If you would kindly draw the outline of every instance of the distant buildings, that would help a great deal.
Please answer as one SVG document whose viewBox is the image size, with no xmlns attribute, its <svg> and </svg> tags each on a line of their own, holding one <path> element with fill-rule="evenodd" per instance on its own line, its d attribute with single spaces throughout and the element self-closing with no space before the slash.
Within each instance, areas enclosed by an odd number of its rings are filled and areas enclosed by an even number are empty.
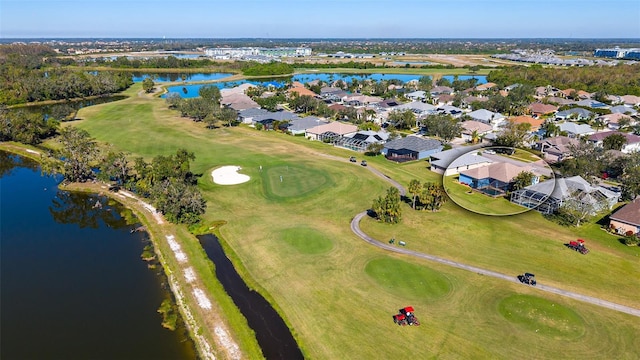
<svg viewBox="0 0 640 360">
<path fill-rule="evenodd" d="M 620 48 L 616 47 L 616 48 L 601 49 L 597 49 L 593 52 L 595 57 L 600 57 L 620 59 L 640 60 L 640 48 Z"/>
<path fill-rule="evenodd" d="M 312 49 L 307 47 L 278 47 L 274 48 L 252 47 L 243 47 L 239 48 L 210 48 L 205 50 L 205 55 L 218 59 L 237 59 L 261 57 L 269 58 L 273 59 L 283 57 L 297 57 L 310 56 L 312 52 Z"/>
</svg>

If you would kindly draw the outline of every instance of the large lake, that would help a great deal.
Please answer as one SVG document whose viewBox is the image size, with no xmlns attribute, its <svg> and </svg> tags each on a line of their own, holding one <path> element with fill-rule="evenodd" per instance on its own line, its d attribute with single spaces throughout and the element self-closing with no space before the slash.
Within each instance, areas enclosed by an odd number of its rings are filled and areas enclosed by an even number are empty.
<svg viewBox="0 0 640 360">
<path fill-rule="evenodd" d="M 209 84 L 187 84 L 172 86 L 167 88 L 168 92 L 161 97 L 165 97 L 170 93 L 176 93 L 185 98 L 193 98 L 199 96 L 199 89 L 204 86 L 215 86 L 221 89 L 226 88 L 231 88 L 246 83 L 257 85 L 280 87 L 284 86 L 288 82 L 298 81 L 304 83 L 316 80 L 321 80 L 325 82 L 331 82 L 341 80 L 348 83 L 354 79 L 358 80 L 369 79 L 377 81 L 395 79 L 405 83 L 411 80 L 418 80 L 422 75 L 402 74 L 385 74 L 381 73 L 371 74 L 351 74 L 329 73 L 307 73 L 303 74 L 298 74 L 291 77 L 287 77 L 259 80 L 242 80 L 230 82 L 220 82 Z M 457 78 L 463 80 L 474 78 L 478 80 L 477 84 L 487 83 L 486 76 L 482 75 L 473 76 L 469 75 L 462 75 Z M 447 75 L 442 77 L 453 81 L 454 75 Z"/>
<path fill-rule="evenodd" d="M 37 164 L 0 151 L 0 242 L 1 247 L 0 262 L 2 278 L 0 296 L 3 314 L 0 318 L 2 340 L 0 359 L 196 359 L 195 350 L 183 327 L 173 332 L 161 327 L 162 317 L 156 312 L 163 299 L 170 296 L 160 269 L 150 269 L 140 256 L 148 241 L 146 233 L 129 233 L 135 225 L 129 224 L 121 214 L 126 210 L 104 197 L 58 191 L 56 187 L 60 179 L 41 176 Z M 97 201 L 103 204 L 102 209 L 93 207 Z"/>
</svg>

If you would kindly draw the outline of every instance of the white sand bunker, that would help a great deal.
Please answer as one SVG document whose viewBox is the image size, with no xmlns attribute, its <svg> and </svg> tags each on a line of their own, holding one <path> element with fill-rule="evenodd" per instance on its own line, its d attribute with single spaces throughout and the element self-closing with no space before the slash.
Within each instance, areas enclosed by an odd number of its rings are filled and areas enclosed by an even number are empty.
<svg viewBox="0 0 640 360">
<path fill-rule="evenodd" d="M 250 177 L 247 175 L 237 173 L 242 168 L 238 166 L 224 166 L 217 169 L 213 170 L 211 174 L 215 183 L 222 185 L 231 185 L 240 184 L 249 181 Z"/>
</svg>

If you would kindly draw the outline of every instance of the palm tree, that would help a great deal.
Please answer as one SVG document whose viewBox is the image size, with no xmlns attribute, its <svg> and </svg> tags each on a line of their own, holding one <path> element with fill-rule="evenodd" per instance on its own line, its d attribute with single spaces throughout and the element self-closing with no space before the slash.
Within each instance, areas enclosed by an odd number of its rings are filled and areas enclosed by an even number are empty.
<svg viewBox="0 0 640 360">
<path fill-rule="evenodd" d="M 471 143 L 474 144 L 478 143 L 480 140 L 480 136 L 477 130 L 475 130 L 471 133 L 470 138 L 471 136 Z"/>
<path fill-rule="evenodd" d="M 422 190 L 422 185 L 419 180 L 415 179 L 414 179 L 412 180 L 411 180 L 408 186 L 408 190 L 410 194 L 412 194 L 413 197 L 412 202 L 412 208 L 415 210 L 416 199 Z"/>
</svg>

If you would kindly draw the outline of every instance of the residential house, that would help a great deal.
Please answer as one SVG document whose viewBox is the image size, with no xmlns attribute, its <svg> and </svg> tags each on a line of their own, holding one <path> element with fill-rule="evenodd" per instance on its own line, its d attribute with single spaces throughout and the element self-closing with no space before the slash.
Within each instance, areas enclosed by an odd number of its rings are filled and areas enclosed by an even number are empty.
<svg viewBox="0 0 640 360">
<path fill-rule="evenodd" d="M 376 143 L 383 144 L 389 139 L 390 133 L 384 130 L 378 131 L 373 131 L 370 130 L 366 131 L 359 131 L 354 134 L 344 136 L 335 144 L 338 146 L 361 152 L 367 151 L 370 145 Z"/>
<path fill-rule="evenodd" d="M 475 131 L 478 136 L 482 137 L 487 134 L 494 130 L 493 129 L 492 126 L 478 121 L 472 120 L 464 121 L 460 123 L 462 130 L 461 134 L 462 139 L 468 142 L 472 142 L 472 136 Z"/>
<path fill-rule="evenodd" d="M 584 124 L 579 124 L 572 122 L 563 122 L 558 125 L 561 132 L 565 132 L 568 136 L 572 138 L 576 138 L 593 134 L 596 132 L 591 126 Z"/>
<path fill-rule="evenodd" d="M 375 104 L 375 106 L 379 108 L 380 109 L 388 109 L 393 108 L 401 104 L 402 102 L 401 103 L 398 99 L 392 98 L 388 99 L 386 99 Z"/>
<path fill-rule="evenodd" d="M 483 96 L 465 96 L 461 101 L 461 106 L 465 108 L 471 108 L 472 104 L 475 102 L 485 102 L 489 100 L 489 97 Z"/>
<path fill-rule="evenodd" d="M 619 105 L 610 108 L 611 113 L 615 114 L 617 113 L 631 115 L 636 115 L 639 113 L 632 107 L 631 107 L 623 105 Z"/>
<path fill-rule="evenodd" d="M 335 87 L 322 87 L 321 89 L 320 96 L 324 99 L 334 101 L 342 101 L 342 97 L 343 98 L 349 95 L 347 92 L 339 88 Z"/>
<path fill-rule="evenodd" d="M 278 111 L 274 112 L 268 112 L 262 115 L 256 116 L 253 119 L 253 125 L 260 123 L 266 129 L 273 129 L 275 122 L 284 123 L 289 123 L 290 121 L 300 119 L 295 113 L 287 111 Z"/>
<path fill-rule="evenodd" d="M 313 116 L 307 116 L 309 117 L 299 118 L 293 119 L 289 121 L 289 125 L 287 129 L 292 135 L 305 134 L 308 129 L 322 125 L 330 123 L 327 120 L 318 118 Z"/>
<path fill-rule="evenodd" d="M 249 83 L 245 83 L 232 88 L 225 88 L 220 90 L 221 97 L 230 96 L 228 95 L 237 94 L 245 94 L 247 89 L 252 88 L 257 86 Z"/>
<path fill-rule="evenodd" d="M 453 101 L 455 97 L 453 95 L 445 94 L 441 94 L 434 97 L 433 100 L 434 105 L 438 106 L 447 105 L 452 105 Z"/>
<path fill-rule="evenodd" d="M 443 94 L 449 95 L 453 94 L 454 90 L 450 87 L 444 86 L 434 86 L 430 91 L 431 97 Z"/>
<path fill-rule="evenodd" d="M 493 161 L 481 155 L 478 149 L 470 152 L 464 148 L 456 148 L 432 154 L 430 157 L 430 170 L 439 174 L 443 174 L 445 176 L 455 175 L 463 171 L 490 165 Z"/>
<path fill-rule="evenodd" d="M 629 123 L 629 125 L 635 124 L 635 120 L 631 117 L 622 113 L 610 113 L 612 114 L 601 115 L 596 119 L 606 124 L 609 129 L 614 130 L 620 130 L 620 120 L 626 119 Z"/>
<path fill-rule="evenodd" d="M 563 204 L 574 206 L 589 207 L 590 213 L 594 214 L 607 209 L 611 209 L 619 200 L 620 194 L 604 188 L 600 186 L 593 186 L 579 176 L 575 176 L 567 178 L 556 178 L 555 180 L 545 181 L 525 187 L 512 193 L 511 197 L 511 201 L 517 204 L 534 209 L 544 214 L 551 214 L 558 210 Z"/>
<path fill-rule="evenodd" d="M 574 105 L 587 107 L 595 109 L 607 109 L 610 107 L 606 104 L 595 100 L 587 99 L 586 99 L 578 101 Z"/>
<path fill-rule="evenodd" d="M 444 114 L 452 116 L 454 118 L 458 118 L 462 116 L 464 112 L 463 110 L 457 107 L 450 105 L 441 105 L 437 107 L 435 111 L 440 114 Z"/>
<path fill-rule="evenodd" d="M 579 140 L 565 136 L 557 136 L 553 137 L 550 137 L 543 140 L 539 141 L 534 145 L 534 149 L 539 150 L 542 154 L 543 159 L 550 163 L 554 163 L 559 162 L 570 156 L 571 151 L 571 147 L 579 145 Z"/>
<path fill-rule="evenodd" d="M 506 162 L 495 162 L 488 165 L 462 171 L 459 174 L 459 183 L 468 185 L 472 188 L 483 192 L 493 196 L 505 194 L 509 189 L 514 178 L 519 174 L 526 171 L 531 171 L 531 167 L 522 167 Z M 539 177 L 535 176 L 534 183 L 537 183 Z"/>
<path fill-rule="evenodd" d="M 405 98 L 406 97 L 409 99 L 416 101 L 421 101 L 426 99 L 427 98 L 426 93 L 425 91 L 419 90 L 417 91 L 415 91 L 405 94 Z"/>
<path fill-rule="evenodd" d="M 436 107 L 433 105 L 419 101 L 413 101 L 413 102 L 402 104 L 395 107 L 391 110 L 400 110 L 398 111 L 412 110 L 415 114 L 420 115 L 427 115 L 435 113 Z"/>
<path fill-rule="evenodd" d="M 470 112 L 466 115 L 470 116 L 474 120 L 482 122 L 491 125 L 494 130 L 496 130 L 505 124 L 506 120 L 505 116 L 499 113 L 495 113 L 485 109 L 481 109 Z"/>
<path fill-rule="evenodd" d="M 359 94 L 351 94 L 342 98 L 343 103 L 353 106 L 360 106 L 378 103 L 383 100 L 379 97 L 371 96 Z"/>
<path fill-rule="evenodd" d="M 509 118 L 508 121 L 515 124 L 521 124 L 525 123 L 530 125 L 530 132 L 537 132 L 541 127 L 544 123 L 546 121 L 542 119 L 537 119 L 529 116 L 523 115 L 522 116 L 518 116 Z"/>
<path fill-rule="evenodd" d="M 555 97 L 549 97 L 545 100 L 549 103 L 552 103 L 561 106 L 568 105 L 572 105 L 576 103 L 576 101 L 568 99 L 561 97 L 557 97 L 553 96 Z"/>
<path fill-rule="evenodd" d="M 540 103 L 538 102 L 539 103 L 534 103 L 527 106 L 527 108 L 531 114 L 535 117 L 539 117 L 557 112 L 558 108 L 559 107 L 549 104 Z"/>
<path fill-rule="evenodd" d="M 594 113 L 585 109 L 581 108 L 574 108 L 566 110 L 557 112 L 555 116 L 558 120 L 572 119 L 573 120 L 586 120 L 591 118 L 594 114 Z"/>
<path fill-rule="evenodd" d="M 481 84 L 476 86 L 475 89 L 478 91 L 484 91 L 488 90 L 497 86 L 497 84 L 490 82 L 486 82 L 488 83 Z"/>
<path fill-rule="evenodd" d="M 588 141 L 593 143 L 597 146 L 602 146 L 604 139 L 612 135 L 617 134 L 623 135 L 626 139 L 627 142 L 622 147 L 621 151 L 626 154 L 637 151 L 640 151 L 640 136 L 634 134 L 615 131 L 606 131 L 593 134 L 588 138 Z"/>
<path fill-rule="evenodd" d="M 343 123 L 338 121 L 334 121 L 327 124 L 323 125 L 316 126 L 312 128 L 306 129 L 305 133 L 305 137 L 312 140 L 327 141 L 334 142 L 332 141 L 337 141 L 338 138 L 342 136 L 346 136 L 351 134 L 355 134 L 358 130 L 357 126 L 351 124 Z"/>
<path fill-rule="evenodd" d="M 303 86 L 301 87 L 293 87 L 287 90 L 287 92 L 291 97 L 294 93 L 297 96 L 303 96 L 318 97 L 318 94 L 317 94 Z"/>
<path fill-rule="evenodd" d="M 222 96 L 220 103 L 222 105 L 235 110 L 238 111 L 254 108 L 260 108 L 260 105 L 254 101 L 248 96 L 243 93 L 234 93 L 228 94 Z"/>
<path fill-rule="evenodd" d="M 619 209 L 609 217 L 610 221 L 609 227 L 618 234 L 623 235 L 630 231 L 634 234 L 640 235 L 640 197 L 635 197 L 637 198 Z"/>
<path fill-rule="evenodd" d="M 623 95 L 625 96 L 621 96 L 621 97 L 623 101 L 624 105 L 633 107 L 634 106 L 640 106 L 640 96 L 630 95 Z"/>
<path fill-rule="evenodd" d="M 409 135 L 403 138 L 397 139 L 386 143 L 382 151 L 386 158 L 393 161 L 401 162 L 428 158 L 430 155 L 441 151 L 443 146 L 440 141 L 432 139 L 426 139 L 416 136 Z"/>
<path fill-rule="evenodd" d="M 260 108 L 250 108 L 248 109 L 240 110 L 238 113 L 238 121 L 245 124 L 250 124 L 254 123 L 254 118 L 262 116 L 268 114 L 268 111 L 264 109 Z"/>
</svg>

